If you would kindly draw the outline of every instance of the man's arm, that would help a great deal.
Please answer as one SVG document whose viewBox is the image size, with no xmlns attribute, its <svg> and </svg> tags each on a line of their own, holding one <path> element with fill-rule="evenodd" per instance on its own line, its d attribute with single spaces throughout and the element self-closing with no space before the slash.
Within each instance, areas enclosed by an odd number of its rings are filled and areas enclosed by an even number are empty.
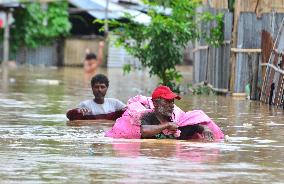
<svg viewBox="0 0 284 184">
<path fill-rule="evenodd" d="M 70 121 L 77 120 L 83 120 L 84 117 L 83 112 L 81 112 L 79 108 L 75 108 L 75 109 L 68 110 L 66 114 L 66 116 Z"/>
<path fill-rule="evenodd" d="M 123 109 L 113 112 L 105 114 L 89 115 L 85 115 L 84 118 L 86 120 L 95 120 L 100 119 L 111 120 L 115 120 L 121 117 L 123 113 L 124 113 L 126 109 Z"/>
<path fill-rule="evenodd" d="M 175 123 L 169 122 L 168 123 L 156 125 L 141 125 L 141 138 L 150 138 L 162 132 L 162 131 L 166 129 L 173 130 L 177 130 L 178 128 L 178 127 Z"/>
<path fill-rule="evenodd" d="M 78 108 L 74 109 L 72 109 L 67 112 L 66 114 L 67 118 L 71 121 L 76 120 L 93 120 L 102 119 L 111 120 L 115 120 L 120 117 L 122 116 L 122 115 L 125 111 L 125 109 L 123 109 L 113 112 L 105 114 L 91 115 L 85 115 L 84 111 L 82 109 Z"/>
<path fill-rule="evenodd" d="M 97 59 L 96 68 L 100 66 L 103 62 L 103 56 L 104 42 L 102 41 L 99 42 L 99 48 L 98 53 L 97 57 L 98 55 Z"/>
</svg>

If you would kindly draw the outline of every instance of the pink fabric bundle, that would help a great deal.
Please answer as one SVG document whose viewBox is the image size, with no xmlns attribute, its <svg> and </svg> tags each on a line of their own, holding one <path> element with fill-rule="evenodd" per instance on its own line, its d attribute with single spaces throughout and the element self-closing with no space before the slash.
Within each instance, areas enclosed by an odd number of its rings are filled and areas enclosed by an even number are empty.
<svg viewBox="0 0 284 184">
<path fill-rule="evenodd" d="M 224 135 L 221 130 L 202 110 L 192 110 L 194 111 L 185 112 L 181 113 L 177 120 L 176 121 L 178 126 L 182 127 L 183 126 L 198 124 L 204 125 L 208 127 L 213 133 L 214 137 L 214 139 L 223 139 L 224 137 Z"/>
<path fill-rule="evenodd" d="M 128 100 L 127 107 L 127 109 L 122 116 L 122 117 L 117 119 L 114 125 L 111 130 L 107 131 L 104 136 L 115 138 L 137 139 L 141 139 L 140 125 L 140 119 L 141 117 L 144 113 L 152 111 L 153 107 L 153 104 L 150 98 L 144 96 L 138 95 Z"/>
<path fill-rule="evenodd" d="M 112 129 L 106 132 L 104 136 L 115 138 L 137 139 L 141 139 L 140 124 L 141 126 L 140 120 L 141 116 L 145 113 L 153 111 L 154 107 L 150 97 L 147 97 L 139 95 L 128 100 L 127 109 L 124 113 L 121 118 L 117 119 Z M 183 112 L 179 107 L 175 106 L 173 115 L 172 120 L 179 126 L 184 126 L 198 124 L 206 125 L 213 133 L 215 139 L 223 139 L 224 135 L 220 129 L 204 112 L 200 110 L 196 110 L 187 112 Z M 172 134 L 176 137 L 178 137 L 180 132 L 179 131 L 174 131 L 164 130 L 163 133 L 167 135 Z M 201 138 L 200 135 L 196 138 Z"/>
</svg>

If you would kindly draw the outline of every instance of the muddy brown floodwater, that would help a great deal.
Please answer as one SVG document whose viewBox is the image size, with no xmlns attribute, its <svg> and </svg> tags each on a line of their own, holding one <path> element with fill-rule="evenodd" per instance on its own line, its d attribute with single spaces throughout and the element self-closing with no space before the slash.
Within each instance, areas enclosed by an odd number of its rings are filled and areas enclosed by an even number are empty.
<svg viewBox="0 0 284 184">
<path fill-rule="evenodd" d="M 92 93 L 89 85 L 89 81 L 85 79 L 82 68 L 67 68 L 57 69 L 35 68 L 20 68 L 9 71 L 8 81 L 1 81 L 0 92 L 0 171 L 0 183 L 141 183 L 284 183 L 284 118 L 283 109 L 268 106 L 259 102 L 227 96 L 196 96 L 184 95 L 182 100 L 176 103 L 184 110 L 202 109 L 218 124 L 227 136 L 227 140 L 211 143 L 170 140 L 136 140 L 112 139 L 104 137 L 103 132 L 111 127 L 112 123 L 102 122 L 93 126 L 66 126 L 66 120 L 65 113 L 67 109 L 74 107 L 82 100 L 92 98 Z M 131 97 L 137 94 L 150 95 L 151 91 L 157 85 L 157 80 L 149 77 L 145 71 L 135 71 L 123 77 L 121 69 L 102 69 L 98 72 L 107 74 L 111 81 L 108 96 L 116 97 L 125 102 Z M 191 80 L 191 71 L 186 67 L 180 67 L 185 77 L 185 83 Z"/>
</svg>

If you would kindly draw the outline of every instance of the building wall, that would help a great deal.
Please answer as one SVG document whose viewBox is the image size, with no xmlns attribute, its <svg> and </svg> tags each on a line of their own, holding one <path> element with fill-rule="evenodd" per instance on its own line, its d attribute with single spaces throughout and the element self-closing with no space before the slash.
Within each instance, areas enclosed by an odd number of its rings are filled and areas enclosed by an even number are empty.
<svg viewBox="0 0 284 184">
<path fill-rule="evenodd" d="M 219 9 L 228 9 L 228 0 L 202 0 L 203 4 L 205 5 L 209 5 L 209 7 Z"/>
<path fill-rule="evenodd" d="M 45 66 L 59 66 L 60 61 L 59 60 L 60 51 L 58 48 L 59 44 L 56 42 L 50 45 L 40 46 L 37 48 L 32 48 L 22 47 L 17 50 L 15 54 L 10 51 L 9 60 L 10 61 L 15 61 L 17 65 L 24 65 Z M 0 60 L 2 63 L 3 57 L 3 44 L 0 44 Z"/>
<path fill-rule="evenodd" d="M 16 59 L 17 64 L 23 65 L 24 64 L 29 65 L 33 65 L 52 66 L 57 66 L 58 62 L 58 54 L 57 49 L 57 45 L 56 43 L 48 46 L 41 46 L 35 49 L 21 48 L 17 51 L 15 61 Z"/>
<path fill-rule="evenodd" d="M 258 14 L 259 15 L 263 13 L 268 13 L 274 11 L 279 13 L 283 13 L 284 11 L 284 0 L 235 0 L 235 12 L 237 16 L 239 13 L 240 12 L 254 12 Z M 228 7 L 228 0 L 202 0 L 202 1 L 204 5 L 208 5 L 212 8 L 221 9 L 227 9 Z"/>
<path fill-rule="evenodd" d="M 284 0 L 236 0 L 235 3 L 235 11 L 238 12 L 254 12 L 258 14 L 259 15 L 263 13 L 267 13 L 275 11 L 276 12 L 280 13 L 284 12 Z"/>
<path fill-rule="evenodd" d="M 86 54 L 86 50 L 88 49 L 96 54 L 97 54 L 98 50 L 99 41 L 100 41 L 103 39 L 99 37 L 89 38 L 81 38 L 77 37 L 79 38 L 68 38 L 65 40 L 64 49 L 64 65 L 67 66 L 79 66 L 83 65 L 83 62 Z"/>
<path fill-rule="evenodd" d="M 141 68 L 141 64 L 137 58 L 135 58 L 129 54 L 127 52 L 123 47 L 117 47 L 115 44 L 115 39 L 118 37 L 114 35 L 110 35 L 110 40 L 108 50 L 108 58 L 107 67 L 113 68 L 114 67 L 123 67 L 123 65 L 128 64 L 129 64 L 135 68 Z"/>
</svg>

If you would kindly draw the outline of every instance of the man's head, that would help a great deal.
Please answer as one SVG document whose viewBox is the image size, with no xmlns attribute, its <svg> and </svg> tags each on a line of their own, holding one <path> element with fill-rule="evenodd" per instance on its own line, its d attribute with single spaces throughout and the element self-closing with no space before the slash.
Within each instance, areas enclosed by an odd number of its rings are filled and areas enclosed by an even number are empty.
<svg viewBox="0 0 284 184">
<path fill-rule="evenodd" d="M 97 58 L 95 53 L 88 53 L 87 55 L 86 53 L 85 60 L 89 61 L 92 60 L 96 60 Z"/>
<path fill-rule="evenodd" d="M 93 93 L 96 99 L 103 99 L 106 94 L 109 84 L 109 80 L 108 79 L 105 75 L 101 74 L 98 74 L 94 76 L 91 80 L 91 85 Z"/>
<path fill-rule="evenodd" d="M 169 87 L 161 85 L 155 89 L 152 94 L 152 98 L 153 104 L 155 108 L 155 112 L 161 115 L 166 116 L 171 116 L 173 111 L 174 105 L 174 99 L 181 99 L 181 97 L 172 92 Z"/>
</svg>

